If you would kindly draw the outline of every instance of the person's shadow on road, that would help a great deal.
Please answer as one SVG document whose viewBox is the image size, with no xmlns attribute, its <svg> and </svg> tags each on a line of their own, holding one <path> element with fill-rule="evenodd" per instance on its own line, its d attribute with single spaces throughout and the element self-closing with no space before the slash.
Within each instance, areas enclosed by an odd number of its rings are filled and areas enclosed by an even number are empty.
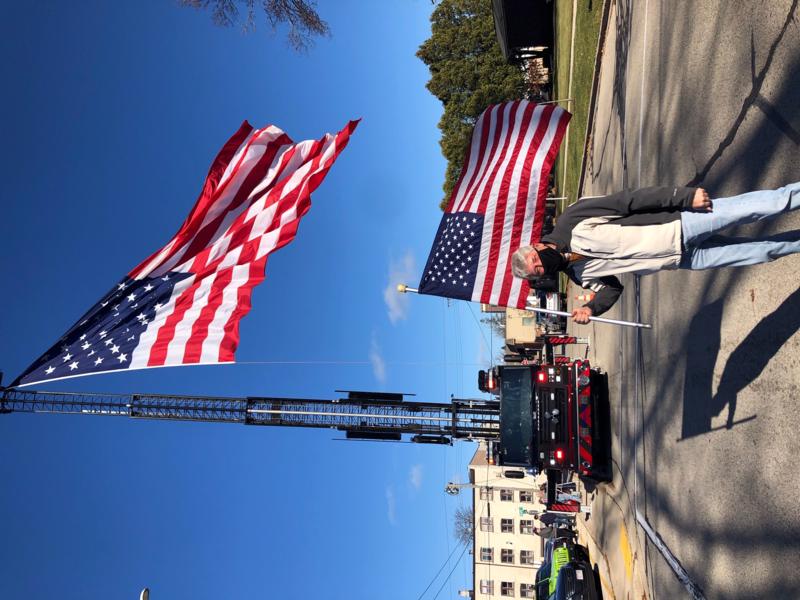
<svg viewBox="0 0 800 600">
<path fill-rule="evenodd" d="M 712 396 L 713 372 L 720 346 L 721 337 L 720 333 L 724 300 L 720 299 L 705 306 L 695 314 L 688 329 L 685 373 L 684 382 L 683 413 L 681 439 L 686 439 L 710 431 L 712 417 L 719 413 L 722 407 L 714 407 L 711 400 Z"/>
<path fill-rule="evenodd" d="M 716 393 L 712 395 L 713 371 L 719 351 L 723 303 L 721 299 L 706 306 L 696 313 L 689 328 L 686 366 L 685 370 L 682 435 L 684 439 L 711 431 L 711 419 L 728 406 L 726 426 L 729 430 L 736 423 L 735 417 L 737 397 L 740 391 L 757 379 L 768 363 L 792 335 L 800 329 L 800 288 L 784 300 L 776 310 L 761 320 L 730 355 L 724 367 Z M 754 416 L 744 420 L 753 420 Z"/>
</svg>

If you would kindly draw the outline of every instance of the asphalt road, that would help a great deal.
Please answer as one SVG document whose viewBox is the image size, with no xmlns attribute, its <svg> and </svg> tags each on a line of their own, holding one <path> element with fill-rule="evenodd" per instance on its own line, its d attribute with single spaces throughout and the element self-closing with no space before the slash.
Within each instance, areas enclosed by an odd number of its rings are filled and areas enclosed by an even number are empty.
<svg viewBox="0 0 800 600">
<path fill-rule="evenodd" d="M 616 480 L 607 493 L 625 497 L 630 513 L 627 520 L 632 552 L 644 569 L 650 598 L 663 599 L 690 597 L 668 563 L 635 523 L 635 510 L 643 514 L 708 599 L 800 599 L 800 283 L 800 255 L 759 266 L 694 273 L 675 271 L 642 278 L 624 277 L 624 298 L 606 316 L 652 322 L 654 330 L 638 333 L 606 325 L 574 326 L 576 335 L 592 335 L 591 359 L 610 373 Z M 585 191 L 587 195 L 649 185 L 703 185 L 714 198 L 800 180 L 800 0 L 675 2 L 654 0 L 620 1 L 614 5 L 604 51 Z M 800 230 L 800 213 L 770 223 L 741 229 L 739 234 Z"/>
</svg>

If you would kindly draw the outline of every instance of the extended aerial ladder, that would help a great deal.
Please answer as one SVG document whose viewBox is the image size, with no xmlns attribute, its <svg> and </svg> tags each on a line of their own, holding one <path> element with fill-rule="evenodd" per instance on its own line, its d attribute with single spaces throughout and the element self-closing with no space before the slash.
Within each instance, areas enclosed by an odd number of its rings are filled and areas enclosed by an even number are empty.
<svg viewBox="0 0 800 600">
<path fill-rule="evenodd" d="M 247 425 L 322 428 L 343 431 L 348 439 L 363 439 L 400 441 L 406 433 L 412 442 L 450 444 L 454 440 L 497 440 L 500 432 L 500 417 L 499 402 L 488 400 L 453 399 L 450 404 L 405 401 L 405 394 L 376 392 L 338 391 L 347 395 L 342 398 L 329 400 L 270 397 L 217 397 L 135 394 L 68 393 L 32 391 L 14 388 L 0 388 L 0 414 L 17 412 L 120 416 L 142 419 L 239 423 Z"/>
</svg>

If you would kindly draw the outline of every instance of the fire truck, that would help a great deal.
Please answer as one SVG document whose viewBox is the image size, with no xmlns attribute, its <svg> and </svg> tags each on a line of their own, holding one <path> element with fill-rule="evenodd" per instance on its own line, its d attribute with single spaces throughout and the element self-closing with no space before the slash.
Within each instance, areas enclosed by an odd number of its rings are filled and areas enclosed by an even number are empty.
<svg viewBox="0 0 800 600">
<path fill-rule="evenodd" d="M 590 482 L 610 481 L 610 422 L 607 375 L 599 369 L 592 367 L 588 360 L 571 359 L 567 362 L 554 362 L 551 348 L 545 355 L 545 361 L 538 364 L 505 364 L 479 373 L 478 386 L 482 391 L 494 393 L 499 399 L 500 421 L 499 439 L 490 445 L 490 460 L 497 464 L 523 468 L 534 473 L 548 472 L 548 480 L 564 481 L 570 472 L 576 473 L 583 479 Z"/>
</svg>

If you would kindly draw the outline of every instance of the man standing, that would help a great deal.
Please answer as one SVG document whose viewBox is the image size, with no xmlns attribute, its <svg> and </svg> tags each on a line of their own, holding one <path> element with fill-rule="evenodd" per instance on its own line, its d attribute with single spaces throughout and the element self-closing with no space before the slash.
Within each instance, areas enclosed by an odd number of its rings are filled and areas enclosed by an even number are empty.
<svg viewBox="0 0 800 600">
<path fill-rule="evenodd" d="M 712 201 L 703 188 L 648 188 L 581 200 L 565 209 L 551 233 L 543 237 L 541 243 L 520 248 L 512 255 L 512 271 L 515 276 L 535 281 L 539 277 L 564 272 L 576 283 L 595 292 L 593 300 L 572 312 L 574 322 L 586 324 L 589 318 L 606 312 L 617 300 L 624 288 L 615 275 L 630 273 L 643 275 L 667 269 L 685 269 L 698 270 L 730 266 L 744 266 L 767 262 L 786 255 L 800 252 L 800 231 L 753 239 L 717 235 L 720 230 L 777 216 L 800 207 L 800 181 L 775 190 L 758 191 Z"/>
</svg>

